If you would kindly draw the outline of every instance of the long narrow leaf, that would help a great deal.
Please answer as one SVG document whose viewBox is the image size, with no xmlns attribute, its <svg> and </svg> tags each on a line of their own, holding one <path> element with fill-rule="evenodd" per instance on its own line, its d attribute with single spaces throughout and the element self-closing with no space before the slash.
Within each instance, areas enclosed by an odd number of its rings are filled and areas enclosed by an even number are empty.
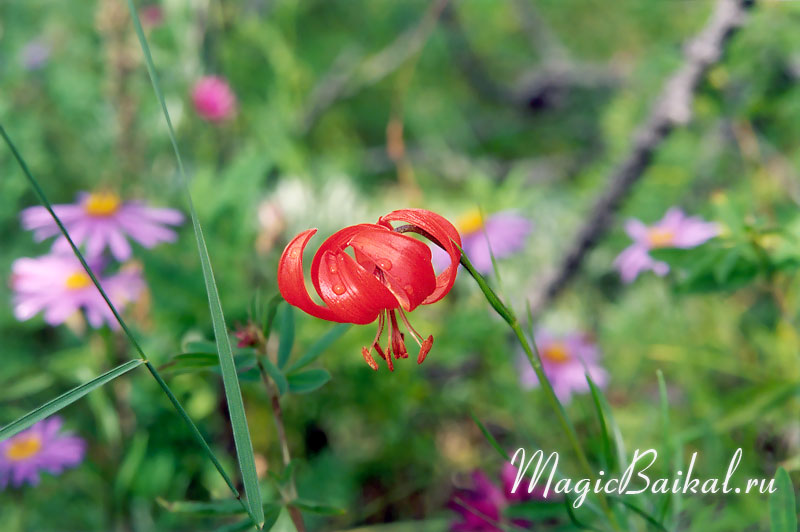
<svg viewBox="0 0 800 532">
<path fill-rule="evenodd" d="M 470 415 L 477 426 L 487 440 L 498 453 L 502 457 L 508 462 L 511 462 L 511 458 L 491 433 L 485 426 L 477 417 L 474 413 L 470 411 Z"/>
<path fill-rule="evenodd" d="M 296 361 L 285 371 L 291 373 L 309 364 L 315 360 L 348 330 L 352 326 L 349 324 L 338 324 L 331 329 L 318 340 Z"/>
<path fill-rule="evenodd" d="M 221 304 L 204 236 L 192 199 L 172 122 L 162 93 L 153 61 L 137 12 L 132 0 L 126 0 L 131 15 L 155 94 L 161 106 L 178 166 L 179 178 L 188 204 L 204 278 L 219 357 L 223 380 L 240 470 L 248 503 L 260 527 L 264 520 L 259 483 L 256 471 L 253 449 L 231 346 L 227 331 Z"/>
<path fill-rule="evenodd" d="M 93 390 L 141 365 L 144 361 L 140 359 L 136 359 L 124 363 L 117 367 L 69 391 L 28 413 L 0 429 L 0 441 L 9 438 L 31 426 L 35 423 L 55 413 L 78 400 Z"/>
<path fill-rule="evenodd" d="M 616 466 L 614 452 L 614 445 L 611 440 L 606 422 L 602 404 L 602 393 L 597 387 L 587 372 L 585 376 L 589 385 L 593 401 L 600 425 L 603 448 L 603 454 L 606 468 L 609 472 L 614 471 Z"/>
</svg>

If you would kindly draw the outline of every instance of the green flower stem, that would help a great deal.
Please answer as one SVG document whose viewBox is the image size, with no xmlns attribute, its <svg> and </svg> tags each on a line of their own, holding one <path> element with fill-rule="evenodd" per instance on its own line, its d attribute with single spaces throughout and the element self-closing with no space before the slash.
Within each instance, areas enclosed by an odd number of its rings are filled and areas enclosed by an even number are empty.
<svg viewBox="0 0 800 532">
<path fill-rule="evenodd" d="M 272 410 L 280 445 L 284 468 L 289 468 L 291 461 L 291 457 L 283 417 L 277 385 L 273 381 L 266 370 L 260 357 L 267 357 L 267 351 L 266 338 L 259 334 L 257 350 L 257 363 L 261 376 L 263 382 L 270 398 L 270 405 Z M 305 526 L 301 513 L 297 507 L 290 504 L 287 507 L 291 518 L 298 532 L 305 532 Z M 290 471 L 288 491 L 288 503 L 297 498 L 297 491 L 294 476 L 294 472 Z"/>
<path fill-rule="evenodd" d="M 544 391 L 548 401 L 556 415 L 563 431 L 568 438 L 581 467 L 593 485 L 597 476 L 592 469 L 580 443 L 576 432 L 562 405 L 555 394 L 551 384 L 543 370 L 540 355 L 534 341 L 528 341 L 513 310 L 502 302 L 481 274 L 477 272 L 462 249 L 461 254 L 461 263 L 476 281 L 489 303 L 494 309 L 508 324 L 518 339 Z M 600 503 L 614 530 L 621 530 L 618 523 L 603 494 L 599 494 Z"/>
</svg>

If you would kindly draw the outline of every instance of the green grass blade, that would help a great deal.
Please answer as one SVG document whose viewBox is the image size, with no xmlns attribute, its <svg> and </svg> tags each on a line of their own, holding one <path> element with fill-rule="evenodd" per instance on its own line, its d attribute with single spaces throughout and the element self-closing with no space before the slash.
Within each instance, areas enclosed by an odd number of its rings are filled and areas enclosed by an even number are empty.
<svg viewBox="0 0 800 532">
<path fill-rule="evenodd" d="M 145 362 L 140 359 L 136 359 L 124 363 L 109 371 L 77 387 L 46 403 L 5 426 L 0 431 L 0 442 L 28 428 L 37 422 L 55 413 L 78 400 L 93 390 L 139 366 Z"/>
<path fill-rule="evenodd" d="M 318 340 L 295 362 L 285 371 L 291 373 L 306 366 L 315 360 L 348 330 L 352 326 L 349 324 L 338 324 L 325 334 Z"/>
<path fill-rule="evenodd" d="M 602 405 L 602 399 L 603 395 L 591 378 L 587 372 L 585 376 L 589 385 L 593 401 L 600 425 L 603 448 L 603 454 L 606 468 L 609 473 L 615 470 L 616 466 L 614 452 L 614 445 L 611 440 Z"/>
<path fill-rule="evenodd" d="M 477 426 L 486 439 L 498 453 L 502 457 L 508 462 L 511 462 L 511 458 L 508 454 L 481 421 L 477 417 L 473 412 L 470 412 L 470 415 Z"/>
<path fill-rule="evenodd" d="M 280 327 L 280 337 L 277 361 L 279 368 L 284 368 L 289 359 L 294 344 L 295 332 L 294 307 L 290 305 L 285 305 L 283 309 Z"/>
<path fill-rule="evenodd" d="M 776 491 L 770 494 L 769 501 L 770 525 L 770 532 L 796 532 L 798 525 L 795 492 L 789 475 L 783 467 L 779 467 L 775 474 Z"/>
<path fill-rule="evenodd" d="M 132 0 L 126 0 L 131 15 L 136 33 L 145 58 L 145 63 L 157 98 L 161 106 L 178 166 L 179 179 L 184 192 L 189 209 L 197 245 L 207 293 L 214 332 L 217 345 L 226 397 L 240 470 L 248 503 L 259 527 L 264 521 L 264 514 L 261 502 L 260 488 L 256 471 L 253 449 L 231 346 L 225 322 L 221 303 L 203 232 L 193 203 L 174 129 L 160 86 L 150 51 L 135 7 Z"/>
</svg>

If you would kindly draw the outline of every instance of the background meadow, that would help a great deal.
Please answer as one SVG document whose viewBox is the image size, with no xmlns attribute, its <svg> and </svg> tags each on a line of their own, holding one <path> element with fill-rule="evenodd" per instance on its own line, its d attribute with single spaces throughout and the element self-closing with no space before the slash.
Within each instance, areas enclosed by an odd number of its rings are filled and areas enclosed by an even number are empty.
<svg viewBox="0 0 800 532">
<path fill-rule="evenodd" d="M 270 302 L 277 293 L 277 262 L 286 243 L 302 229 L 320 228 L 309 249 L 343 226 L 367 222 L 395 209 L 418 207 L 441 213 L 466 233 L 483 217 L 509 211 L 531 223 L 509 252 L 500 254 L 488 281 L 530 330 L 563 339 L 577 334 L 596 348 L 604 395 L 572 393 L 564 405 L 595 471 L 609 465 L 609 451 L 655 448 L 663 452 L 657 467 L 667 476 L 698 451 L 697 477 L 722 477 L 736 448 L 744 449 L 736 478 L 772 478 L 780 465 L 796 480 L 800 462 L 798 331 L 800 300 L 800 1 L 759 1 L 691 93 L 691 118 L 655 143 L 638 180 L 607 214 L 610 222 L 556 298 L 541 299 L 545 287 L 608 187 L 668 81 L 687 61 L 684 45 L 706 27 L 717 2 L 701 0 L 486 0 L 420 1 L 166 0 L 137 4 L 181 151 L 231 334 L 277 308 L 267 350 L 291 356 L 282 374 L 290 377 L 281 401 L 299 509 L 308 530 L 572 530 L 609 527 L 590 507 L 569 516 L 561 499 L 496 503 L 500 518 L 487 521 L 451 508 L 455 497 L 488 497 L 475 483 L 478 470 L 499 488 L 504 461 L 482 428 L 507 452 L 523 447 L 560 451 L 564 475 L 580 479 L 581 471 L 542 390 L 524 379 L 522 349 L 465 270 L 446 299 L 412 313 L 414 327 L 437 340 L 422 366 L 410 358 L 372 372 L 359 353 L 375 334 L 372 326 L 338 326 Z M 63 2 L 6 0 L 0 4 L 0 120 L 53 204 L 73 203 L 78 192 L 112 191 L 122 199 L 180 210 L 186 217 L 174 240 L 149 248 L 134 244 L 130 259 L 107 262 L 111 271 L 140 271 L 146 287 L 124 304 L 124 320 L 241 490 L 230 419 L 216 354 L 204 279 L 167 129 L 124 1 Z M 86 441 L 84 460 L 59 475 L 43 474 L 40 483 L 0 490 L 0 528 L 6 532 L 246 530 L 236 504 L 197 506 L 187 502 L 230 501 L 229 490 L 151 376 L 138 367 L 59 412 L 66 430 Z M 13 262 L 49 253 L 52 241 L 38 241 L 21 226 L 20 213 L 39 201 L 8 149 L 0 149 L 0 276 L 0 425 L 136 356 L 124 335 L 107 327 L 93 328 L 79 312 L 55 327 L 38 315 L 22 322 L 14 314 Z M 766 530 L 770 525 L 766 494 L 635 498 L 613 504 L 622 530 Z M 286 472 L 268 395 L 251 350 L 236 348 L 236 359 L 262 493 L 268 509 L 286 505 Z M 656 224 L 673 206 L 716 226 L 716 237 L 682 249 L 653 249 L 651 256 L 670 265 L 666 276 L 647 271 L 624 283 L 614 260 L 631 242 L 625 220 Z M 208 75 L 224 80 L 233 96 L 216 86 L 204 101 L 196 86 Z M 295 530 L 283 512 L 275 530 Z M 502 231 L 488 240 L 494 248 L 509 236 Z M 528 302 L 534 305 L 534 326 L 526 319 Z M 310 351 L 309 364 L 291 371 Z"/>
</svg>

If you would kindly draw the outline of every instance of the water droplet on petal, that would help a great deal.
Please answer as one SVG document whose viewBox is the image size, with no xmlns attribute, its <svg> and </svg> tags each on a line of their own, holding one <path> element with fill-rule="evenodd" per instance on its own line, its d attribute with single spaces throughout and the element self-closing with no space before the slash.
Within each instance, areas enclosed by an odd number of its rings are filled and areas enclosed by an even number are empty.
<svg viewBox="0 0 800 532">
<path fill-rule="evenodd" d="M 338 272 L 338 268 L 336 263 L 336 259 L 333 259 L 329 261 L 328 266 L 329 271 L 332 275 Z"/>
<path fill-rule="evenodd" d="M 413 294 L 414 290 L 413 286 L 409 284 L 407 285 L 405 285 L 404 288 L 405 292 L 409 295 Z"/>
<path fill-rule="evenodd" d="M 392 264 L 390 260 L 386 259 L 378 259 L 376 263 L 378 267 L 385 271 L 387 271 L 391 270 L 392 266 Z"/>
<path fill-rule="evenodd" d="M 289 254 L 290 258 L 295 259 L 299 256 L 299 252 L 296 250 L 291 250 Z"/>
<path fill-rule="evenodd" d="M 345 293 L 346 289 L 343 285 L 337 284 L 338 285 L 334 285 L 332 289 L 334 293 L 338 295 L 343 295 L 341 294 Z"/>
</svg>

